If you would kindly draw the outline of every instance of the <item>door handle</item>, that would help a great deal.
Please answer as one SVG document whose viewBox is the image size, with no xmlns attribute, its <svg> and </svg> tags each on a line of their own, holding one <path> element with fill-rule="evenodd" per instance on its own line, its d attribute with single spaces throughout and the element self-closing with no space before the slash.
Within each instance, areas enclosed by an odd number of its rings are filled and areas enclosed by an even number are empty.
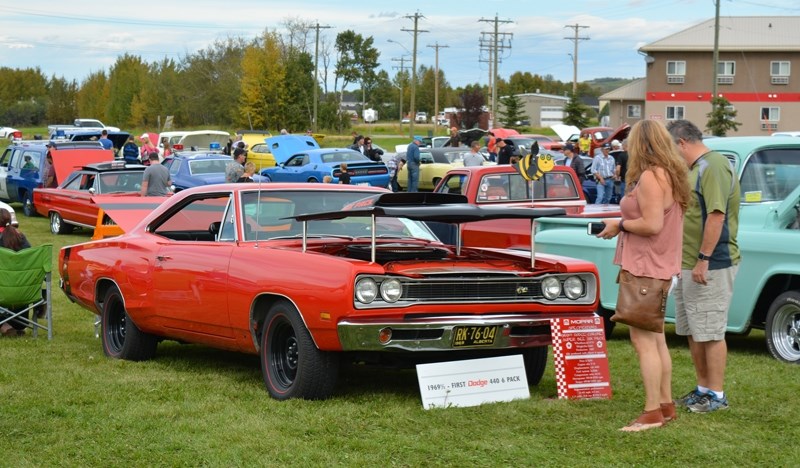
<svg viewBox="0 0 800 468">
<path fill-rule="evenodd" d="M 164 256 L 158 255 L 157 257 L 156 255 L 156 260 L 161 261 L 170 260 L 173 258 L 169 256 Z"/>
</svg>

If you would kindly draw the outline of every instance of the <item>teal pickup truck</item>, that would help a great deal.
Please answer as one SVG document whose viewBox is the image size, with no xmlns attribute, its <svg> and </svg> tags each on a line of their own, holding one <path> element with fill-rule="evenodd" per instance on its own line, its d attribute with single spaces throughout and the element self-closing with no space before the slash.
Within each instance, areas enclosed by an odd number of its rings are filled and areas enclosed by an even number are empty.
<svg viewBox="0 0 800 468">
<path fill-rule="evenodd" d="M 705 140 L 706 146 L 727 156 L 739 175 L 742 195 L 738 237 L 742 258 L 736 281 L 728 318 L 728 333 L 746 334 L 753 328 L 766 330 L 767 348 L 776 359 L 800 364 L 800 140 L 787 137 L 725 137 Z M 600 239 L 587 234 L 587 219 L 563 218 L 538 218 L 535 239 L 537 251 L 565 255 L 594 262 L 600 273 L 600 314 L 608 320 L 616 305 L 618 267 L 612 263 L 617 240 Z M 674 322 L 674 303 L 670 300 L 667 310 L 667 322 Z"/>
</svg>

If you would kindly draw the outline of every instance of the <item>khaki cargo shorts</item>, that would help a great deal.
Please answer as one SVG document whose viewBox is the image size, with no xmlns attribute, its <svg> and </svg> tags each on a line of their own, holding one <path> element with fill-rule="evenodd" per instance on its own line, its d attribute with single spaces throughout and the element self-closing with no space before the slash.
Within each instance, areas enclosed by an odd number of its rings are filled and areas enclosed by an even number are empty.
<svg viewBox="0 0 800 468">
<path fill-rule="evenodd" d="M 708 271 L 707 276 L 707 285 L 703 285 L 692 280 L 692 270 L 682 270 L 678 284 L 674 291 L 676 308 L 676 334 L 683 336 L 691 336 L 695 342 L 720 341 L 724 339 L 727 324 L 728 310 L 730 305 L 735 277 L 738 270 L 738 264 L 728 268 Z"/>
</svg>

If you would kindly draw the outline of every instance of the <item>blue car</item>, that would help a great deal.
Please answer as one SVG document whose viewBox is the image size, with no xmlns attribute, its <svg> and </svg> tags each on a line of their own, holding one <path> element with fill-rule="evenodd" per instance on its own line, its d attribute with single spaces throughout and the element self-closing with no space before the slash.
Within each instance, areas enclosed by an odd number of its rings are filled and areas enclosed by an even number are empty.
<svg viewBox="0 0 800 468">
<path fill-rule="evenodd" d="M 368 185 L 382 187 L 387 187 L 389 183 L 389 173 L 385 164 L 381 162 L 375 162 L 359 152 L 350 149 L 336 148 L 310 148 L 297 138 L 273 137 L 266 140 L 279 166 L 264 169 L 260 174 L 275 182 L 323 182 L 326 176 L 330 176 L 333 183 L 338 183 L 341 172 L 341 164 L 345 162 L 350 178 L 350 183 L 354 185 Z M 291 144 L 294 140 L 298 145 Z"/>
<path fill-rule="evenodd" d="M 232 157 L 219 153 L 197 152 L 181 152 L 164 159 L 163 163 L 169 170 L 171 179 L 176 192 L 193 187 L 205 185 L 225 183 L 225 171 L 228 164 L 232 162 Z M 269 180 L 254 174 L 253 179 L 257 182 L 265 182 Z"/>
</svg>

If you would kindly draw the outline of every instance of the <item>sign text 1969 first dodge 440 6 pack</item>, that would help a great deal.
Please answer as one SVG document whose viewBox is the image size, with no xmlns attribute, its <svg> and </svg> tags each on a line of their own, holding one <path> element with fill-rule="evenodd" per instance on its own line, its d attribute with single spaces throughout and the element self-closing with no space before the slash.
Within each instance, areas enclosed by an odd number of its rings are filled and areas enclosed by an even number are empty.
<svg viewBox="0 0 800 468">
<path fill-rule="evenodd" d="M 154 357 L 159 340 L 170 339 L 260 355 L 265 386 L 274 398 L 327 398 L 335 389 L 340 360 L 400 364 L 523 354 L 529 383 L 538 384 L 546 364 L 551 317 L 591 317 L 598 304 L 597 270 L 591 263 L 553 255 L 536 255 L 533 260 L 530 252 L 442 244 L 424 222 L 461 223 L 493 218 L 532 218 L 563 214 L 562 208 L 524 209 L 486 208 L 469 205 L 463 196 L 425 193 L 394 194 L 380 188 L 325 184 L 227 184 L 192 188 L 174 195 L 121 236 L 62 248 L 59 259 L 63 291 L 75 302 L 101 316 L 103 352 L 112 357 L 140 361 Z M 121 216 L 141 216 L 130 211 L 116 213 L 113 204 L 98 202 L 121 225 L 131 225 Z"/>
</svg>

